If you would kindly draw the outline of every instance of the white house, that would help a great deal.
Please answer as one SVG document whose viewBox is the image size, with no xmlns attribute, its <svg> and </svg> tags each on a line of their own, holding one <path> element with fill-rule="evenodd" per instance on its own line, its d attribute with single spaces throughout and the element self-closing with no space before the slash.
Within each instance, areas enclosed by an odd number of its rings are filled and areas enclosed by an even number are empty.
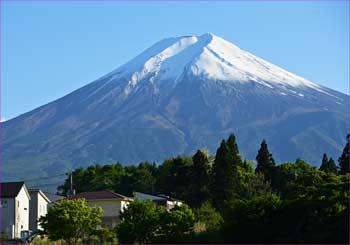
<svg viewBox="0 0 350 245">
<path fill-rule="evenodd" d="M 29 193 L 31 198 L 30 202 L 29 223 L 29 229 L 33 231 L 41 228 L 41 227 L 38 221 L 39 221 L 40 217 L 44 216 L 48 213 L 47 212 L 48 205 L 50 202 L 49 198 L 39 189 L 29 189 Z"/>
<path fill-rule="evenodd" d="M 141 201 L 150 200 L 156 204 L 157 205 L 163 206 L 168 210 L 170 210 L 176 206 L 178 206 L 182 205 L 183 202 L 177 199 L 175 199 L 165 195 L 154 195 L 143 193 L 138 192 L 134 192 L 134 198 L 137 198 L 141 200 Z"/>
<path fill-rule="evenodd" d="M 110 191 L 94 191 L 92 192 L 82 192 L 68 198 L 69 199 L 85 199 L 88 206 L 95 207 L 100 207 L 104 210 L 102 216 L 101 214 L 102 226 L 113 228 L 118 224 L 120 220 L 119 216 L 121 211 L 127 208 L 128 204 L 132 199 L 117 193 Z"/>
<path fill-rule="evenodd" d="M 5 183 L 0 183 L 0 190 L 1 202 L 0 206 L 1 220 L 1 232 L 5 233 L 9 239 L 22 238 L 24 235 L 24 231 L 29 231 L 29 213 L 30 195 L 24 183 L 25 182 L 7 182 Z"/>
</svg>

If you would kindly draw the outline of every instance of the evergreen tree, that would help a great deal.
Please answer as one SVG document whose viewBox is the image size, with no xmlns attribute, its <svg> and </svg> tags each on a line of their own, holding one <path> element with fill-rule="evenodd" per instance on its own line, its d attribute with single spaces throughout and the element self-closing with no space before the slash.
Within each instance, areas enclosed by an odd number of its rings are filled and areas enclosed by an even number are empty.
<svg viewBox="0 0 350 245">
<path fill-rule="evenodd" d="M 240 181 L 242 180 L 241 175 L 243 169 L 242 167 L 243 163 L 239 154 L 237 144 L 236 144 L 234 135 L 231 135 L 228 140 L 229 141 L 222 140 L 221 144 L 217 151 L 213 167 L 213 188 L 212 188 L 214 200 L 216 207 L 220 208 L 224 202 L 233 198 L 238 198 L 241 191 L 241 185 Z"/>
<path fill-rule="evenodd" d="M 350 134 L 348 134 L 347 137 L 347 142 L 343 150 L 342 154 L 339 158 L 338 160 L 339 164 L 339 172 L 340 174 L 344 174 L 349 173 L 349 163 L 350 165 L 349 157 L 349 153 L 350 149 L 349 144 L 350 138 Z"/>
<path fill-rule="evenodd" d="M 238 145 L 237 147 L 236 139 L 234 135 L 235 134 L 231 134 L 228 139 L 227 141 L 227 145 L 229 149 L 230 153 L 231 154 L 233 159 L 232 160 L 235 165 L 239 166 L 243 166 L 243 163 L 240 155 L 239 154 Z"/>
<path fill-rule="evenodd" d="M 273 158 L 271 153 L 269 152 L 267 144 L 264 138 L 261 144 L 261 146 L 256 157 L 257 163 L 256 172 L 260 172 L 264 174 L 267 179 L 271 179 L 273 170 L 274 170 L 275 164 L 275 162 Z"/>
<path fill-rule="evenodd" d="M 198 150 L 194 156 L 192 157 L 193 165 L 191 170 L 191 174 L 190 195 L 189 194 L 190 205 L 198 207 L 205 201 L 209 199 L 209 176 L 210 168 L 209 161 L 207 153 L 202 151 L 203 150 Z"/>
<path fill-rule="evenodd" d="M 322 162 L 320 168 L 320 170 L 324 170 L 323 169 L 326 165 L 327 167 L 328 162 L 328 158 L 326 153 L 323 154 Z M 323 165 L 324 167 L 322 167 Z"/>
<path fill-rule="evenodd" d="M 216 205 L 219 206 L 219 202 L 220 202 L 225 198 L 225 194 L 224 189 L 225 191 L 228 187 L 229 183 L 229 173 L 233 171 L 229 169 L 230 167 L 228 163 L 229 162 L 231 162 L 229 158 L 229 150 L 225 141 L 226 140 L 222 140 L 220 146 L 217 150 L 213 167 L 213 184 L 212 193 L 215 198 L 214 199 Z"/>
<path fill-rule="evenodd" d="M 330 158 L 328 162 L 328 172 L 333 173 L 335 173 L 336 175 L 337 171 L 337 167 L 334 160 L 331 158 Z"/>
<path fill-rule="evenodd" d="M 322 163 L 319 169 L 320 170 L 326 172 L 333 173 L 337 173 L 337 167 L 334 160 L 331 158 L 328 160 L 326 153 L 323 154 Z"/>
</svg>

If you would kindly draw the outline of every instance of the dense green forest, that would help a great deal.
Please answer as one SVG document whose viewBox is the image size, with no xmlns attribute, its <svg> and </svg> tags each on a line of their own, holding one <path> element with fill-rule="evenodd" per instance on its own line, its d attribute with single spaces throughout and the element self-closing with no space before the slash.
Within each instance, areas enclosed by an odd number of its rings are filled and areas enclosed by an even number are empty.
<svg viewBox="0 0 350 245">
<path fill-rule="evenodd" d="M 300 159 L 293 162 L 276 164 L 265 140 L 262 141 L 260 148 L 257 152 L 256 161 L 242 159 L 234 135 L 230 135 L 227 140 L 222 140 L 215 156 L 210 156 L 206 150 L 199 150 L 192 156 L 181 156 L 167 159 L 160 165 L 144 162 L 136 166 L 123 166 L 119 163 L 103 165 L 92 165 L 87 168 L 78 168 L 73 173 L 74 187 L 77 192 L 100 190 L 111 190 L 129 196 L 135 191 L 156 194 L 165 194 L 182 200 L 190 206 L 178 211 L 178 217 L 189 217 L 187 221 L 180 221 L 188 227 L 185 231 L 163 236 L 157 235 L 155 229 L 138 233 L 148 235 L 147 239 L 136 237 L 132 240 L 123 240 L 128 243 L 140 242 L 145 243 L 297 243 L 349 243 L 349 143 L 346 144 L 337 164 L 325 154 L 319 169 Z M 164 217 L 151 204 L 135 203 L 128 213 L 123 214 L 126 221 L 117 228 L 120 242 L 124 237 L 131 237 L 126 231 L 138 226 L 126 222 L 129 216 L 136 215 L 134 210 L 147 209 L 153 221 L 140 217 L 150 227 L 152 222 L 156 225 L 166 220 L 177 219 L 168 214 L 165 218 L 156 219 L 153 217 Z M 58 193 L 65 195 L 69 189 L 69 178 L 58 189 Z M 172 237 L 172 240 L 161 240 L 162 237 Z M 141 223 L 138 228 L 147 225 Z"/>
</svg>

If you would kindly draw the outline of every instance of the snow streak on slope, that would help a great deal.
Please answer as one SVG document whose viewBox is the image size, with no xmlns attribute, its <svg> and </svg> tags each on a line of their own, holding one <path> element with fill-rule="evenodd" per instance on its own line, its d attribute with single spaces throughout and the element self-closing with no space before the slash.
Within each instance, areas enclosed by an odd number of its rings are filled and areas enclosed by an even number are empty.
<svg viewBox="0 0 350 245">
<path fill-rule="evenodd" d="M 129 62 L 119 68 L 112 73 L 111 81 L 118 77 L 124 77 L 130 81 L 125 92 L 128 93 L 142 80 L 146 80 L 151 83 L 160 83 L 164 80 L 170 79 L 176 82 L 183 74 L 188 73 L 205 78 L 224 81 L 244 83 L 247 82 L 255 82 L 271 88 L 278 87 L 308 87 L 327 94 L 320 86 L 303 78 L 286 71 L 281 68 L 263 60 L 243 50 L 231 43 L 221 38 L 210 33 L 199 36 L 186 36 L 182 37 L 165 39 L 157 43 Z"/>
</svg>

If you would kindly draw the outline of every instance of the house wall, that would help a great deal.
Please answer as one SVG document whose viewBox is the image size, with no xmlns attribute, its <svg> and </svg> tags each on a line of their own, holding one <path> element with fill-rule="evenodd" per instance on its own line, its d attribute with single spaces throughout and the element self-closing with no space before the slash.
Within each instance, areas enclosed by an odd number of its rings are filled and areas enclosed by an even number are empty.
<svg viewBox="0 0 350 245">
<path fill-rule="evenodd" d="M 24 188 L 22 188 L 15 199 L 15 232 L 14 237 L 16 238 L 20 238 L 21 236 L 21 232 L 27 230 L 29 230 L 29 199 L 26 192 Z"/>
<path fill-rule="evenodd" d="M 41 227 L 38 221 L 41 217 L 46 215 L 47 213 L 48 203 L 46 199 L 44 199 L 42 195 L 37 191 L 30 191 L 31 201 L 30 199 L 29 225 L 29 229 L 32 230 L 41 229 Z"/>
<path fill-rule="evenodd" d="M 8 238 L 13 239 L 14 237 L 14 221 L 15 213 L 14 215 L 15 198 L 1 198 L 1 205 L 0 209 L 1 219 L 1 232 L 5 233 Z"/>
<path fill-rule="evenodd" d="M 38 205 L 37 216 L 37 220 L 39 220 L 41 216 L 46 216 L 48 207 L 48 201 L 44 198 L 43 197 L 41 194 L 38 194 Z M 41 229 L 41 227 L 39 223 L 38 222 L 36 228 L 39 229 Z"/>
<path fill-rule="evenodd" d="M 102 216 L 101 214 L 102 226 L 114 227 L 119 223 L 120 219 L 119 220 L 120 211 L 125 209 L 127 206 L 127 202 L 120 200 L 116 199 L 114 200 L 87 200 L 87 205 L 91 207 L 100 207 L 104 210 Z"/>
</svg>

